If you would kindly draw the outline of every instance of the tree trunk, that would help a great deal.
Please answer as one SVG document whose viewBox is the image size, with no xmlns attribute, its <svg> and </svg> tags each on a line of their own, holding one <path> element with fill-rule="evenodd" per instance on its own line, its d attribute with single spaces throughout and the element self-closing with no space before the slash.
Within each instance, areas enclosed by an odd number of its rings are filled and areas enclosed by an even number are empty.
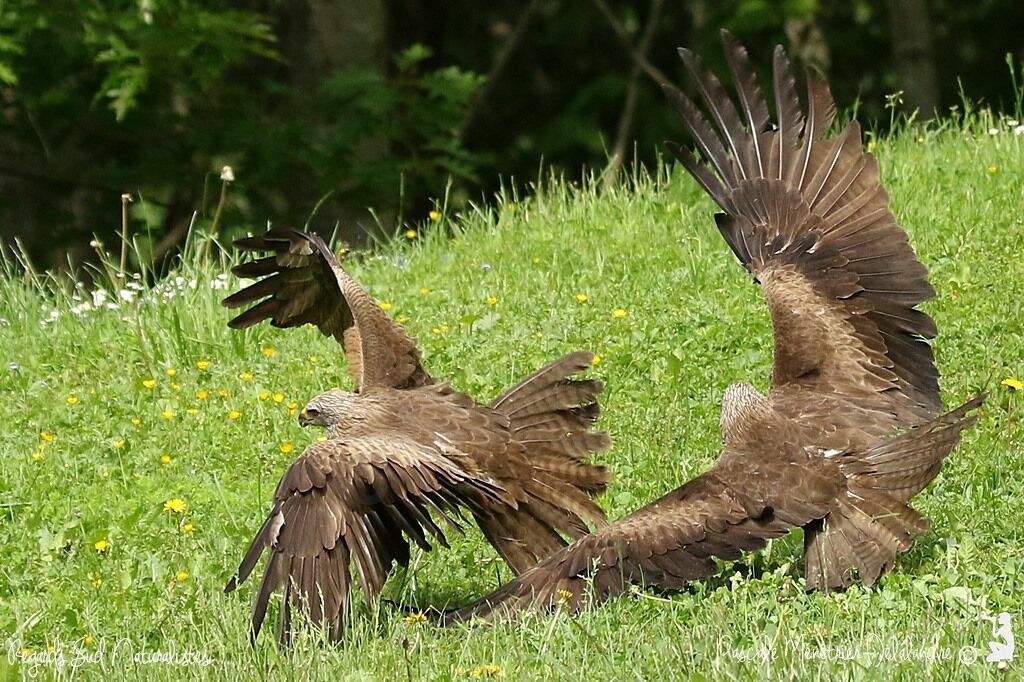
<svg viewBox="0 0 1024 682">
<path fill-rule="evenodd" d="M 938 104 L 938 97 L 936 71 L 932 55 L 930 19 L 926 0 L 887 0 L 890 19 L 890 32 L 892 39 L 893 55 L 903 94 L 903 101 L 910 109 L 919 111 L 919 118 L 933 118 Z"/>
</svg>

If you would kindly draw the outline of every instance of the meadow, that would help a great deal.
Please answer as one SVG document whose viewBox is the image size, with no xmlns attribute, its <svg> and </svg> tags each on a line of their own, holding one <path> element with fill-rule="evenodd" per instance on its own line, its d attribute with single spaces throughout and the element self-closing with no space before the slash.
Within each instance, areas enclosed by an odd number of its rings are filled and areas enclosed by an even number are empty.
<svg viewBox="0 0 1024 682">
<path fill-rule="evenodd" d="M 951 406 L 983 390 L 993 391 L 979 422 L 913 505 L 931 519 L 931 528 L 876 587 L 829 595 L 803 593 L 801 534 L 796 533 L 723 568 L 721 575 L 676 595 L 640 590 L 580 615 L 530 615 L 514 624 L 468 624 L 445 630 L 382 603 L 368 609 L 358 597 L 349 630 L 338 645 L 307 631 L 289 652 L 278 652 L 268 631 L 251 647 L 247 627 L 254 581 L 227 596 L 222 589 L 263 518 L 280 474 L 318 433 L 300 428 L 294 416 L 311 396 L 331 386 L 350 386 L 340 348 L 313 329 L 229 331 L 220 299 L 240 284 L 228 271 L 235 254 L 194 243 L 179 268 L 153 287 L 101 268 L 102 293 L 34 272 L 7 251 L 0 280 L 0 508 L 0 678 L 299 680 L 624 679 L 1002 679 L 1005 675 L 985 660 L 993 626 L 981 617 L 1007 611 L 1024 637 L 1021 578 L 1024 573 L 1024 453 L 1021 424 L 1024 371 L 1024 137 L 1014 124 L 982 113 L 869 140 L 898 216 L 939 294 L 925 306 L 940 328 L 934 344 L 945 403 Z M 614 187 L 554 179 L 525 195 L 504 194 L 489 208 L 453 215 L 440 208 L 416 230 L 346 261 L 351 273 L 419 340 L 428 370 L 485 402 L 525 374 L 566 352 L 590 348 L 601 358 L 593 374 L 607 381 L 600 424 L 611 432 L 616 446 L 599 458 L 616 476 L 600 503 L 614 519 L 704 470 L 718 455 L 718 404 L 728 383 L 748 379 L 764 390 L 771 368 L 771 322 L 758 290 L 714 228 L 711 203 L 680 168 L 638 174 Z M 415 554 L 409 570 L 395 572 L 383 596 L 417 606 L 464 604 L 510 578 L 508 570 L 471 526 L 447 551 Z M 1019 675 L 1024 659 L 1020 649 L 1008 675 Z"/>
</svg>

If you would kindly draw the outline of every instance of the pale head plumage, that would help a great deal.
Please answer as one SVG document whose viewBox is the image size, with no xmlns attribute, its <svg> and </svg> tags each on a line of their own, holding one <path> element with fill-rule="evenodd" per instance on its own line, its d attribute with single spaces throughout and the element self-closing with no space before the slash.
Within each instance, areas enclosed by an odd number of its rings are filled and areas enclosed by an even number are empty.
<svg viewBox="0 0 1024 682">
<path fill-rule="evenodd" d="M 345 420 L 346 416 L 350 414 L 358 398 L 354 393 L 338 390 L 331 390 L 314 397 L 298 415 L 299 424 L 303 426 L 315 425 L 330 429 Z"/>
</svg>

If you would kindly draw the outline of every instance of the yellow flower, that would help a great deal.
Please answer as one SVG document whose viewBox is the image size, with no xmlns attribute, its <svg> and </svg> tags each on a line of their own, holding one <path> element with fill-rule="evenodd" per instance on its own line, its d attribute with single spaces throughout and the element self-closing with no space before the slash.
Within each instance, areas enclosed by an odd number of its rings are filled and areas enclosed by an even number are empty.
<svg viewBox="0 0 1024 682">
<path fill-rule="evenodd" d="M 409 321 L 411 319 L 409 316 L 403 315 L 398 315 L 400 316 L 396 317 L 396 322 L 400 323 L 404 323 Z"/>
<path fill-rule="evenodd" d="M 289 442 L 284 442 L 279 447 L 282 453 L 287 454 L 293 451 L 294 445 Z"/>
<path fill-rule="evenodd" d="M 165 465 L 171 463 L 172 459 L 168 454 L 163 454 L 160 458 L 160 462 Z"/>
<path fill-rule="evenodd" d="M 175 416 L 175 412 L 171 410 L 167 409 L 162 412 L 162 417 L 166 420 L 170 420 L 174 418 Z"/>
<path fill-rule="evenodd" d="M 271 394 L 267 391 L 261 391 L 258 395 L 259 400 L 264 400 L 264 401 L 269 399 Z"/>
<path fill-rule="evenodd" d="M 473 669 L 470 673 L 474 677 L 501 677 L 506 675 L 501 667 L 491 664 L 487 664 Z"/>
<path fill-rule="evenodd" d="M 45 432 L 41 432 L 40 437 L 43 441 L 48 442 L 52 442 L 55 440 L 56 436 L 52 434 Z"/>
<path fill-rule="evenodd" d="M 121 449 L 125 446 L 125 441 L 123 440 L 117 440 L 113 441 L 113 447 L 116 449 Z"/>
<path fill-rule="evenodd" d="M 318 362 L 318 356 L 314 355 L 309 355 L 308 359 L 310 363 L 315 364 Z"/>
<path fill-rule="evenodd" d="M 290 410 L 294 410 L 298 407 L 298 403 L 294 401 L 287 403 L 287 408 Z"/>
<path fill-rule="evenodd" d="M 178 583 L 183 582 L 189 578 L 189 574 L 185 571 L 184 570 L 176 572 L 175 579 Z"/>
<path fill-rule="evenodd" d="M 511 202 L 505 205 L 508 211 L 514 213 L 517 209 L 517 204 L 513 202 Z"/>
<path fill-rule="evenodd" d="M 167 376 L 172 378 L 177 375 L 177 370 L 173 368 L 167 368 L 166 372 Z"/>
<path fill-rule="evenodd" d="M 227 390 L 222 388 L 218 390 L 218 396 L 223 397 L 227 397 L 228 393 L 228 391 Z"/>
<path fill-rule="evenodd" d="M 407 624 L 412 624 L 425 623 L 427 620 L 424 614 L 420 612 L 415 612 L 403 618 L 403 621 Z"/>
<path fill-rule="evenodd" d="M 209 391 L 207 390 L 201 390 L 196 393 L 196 397 L 201 400 L 203 400 L 207 399 L 209 395 Z"/>
<path fill-rule="evenodd" d="M 536 337 L 539 339 L 543 339 L 544 335 L 543 332 L 536 332 Z"/>
<path fill-rule="evenodd" d="M 240 418 L 241 417 L 241 413 L 237 410 L 233 410 L 228 413 L 228 418 L 231 420 L 236 420 Z"/>
<path fill-rule="evenodd" d="M 42 461 L 45 457 L 45 456 L 42 452 L 39 451 L 35 452 L 31 455 L 32 460 L 37 462 Z"/>
<path fill-rule="evenodd" d="M 1006 386 L 1009 390 L 1014 391 L 1019 391 L 1024 390 L 1024 382 L 1015 378 L 1008 378 L 1001 381 L 1001 385 Z"/>
<path fill-rule="evenodd" d="M 436 210 L 431 210 L 428 215 L 430 220 L 434 222 L 439 221 L 441 217 L 441 213 Z"/>
<path fill-rule="evenodd" d="M 601 364 L 602 359 L 599 355 L 596 354 L 593 356 L 592 365 L 596 367 Z"/>
<path fill-rule="evenodd" d="M 992 175 L 998 172 L 998 167 L 993 165 L 994 166 L 988 166 L 986 169 L 986 173 Z"/>
<path fill-rule="evenodd" d="M 418 236 L 416 230 L 412 229 L 408 229 L 404 234 L 407 239 L 414 239 Z"/>
<path fill-rule="evenodd" d="M 494 306 L 498 303 L 498 299 L 496 297 L 492 296 L 488 296 L 486 300 L 487 304 L 490 305 Z"/>
<path fill-rule="evenodd" d="M 386 312 L 390 310 L 391 310 L 392 306 L 391 302 L 383 301 L 379 303 L 381 309 Z"/>
<path fill-rule="evenodd" d="M 558 591 L 559 597 L 563 600 L 567 600 L 571 599 L 573 595 L 571 591 L 562 589 Z"/>
<path fill-rule="evenodd" d="M 425 287 L 419 290 L 419 294 L 423 296 L 429 295 L 430 291 L 431 290 Z"/>
<path fill-rule="evenodd" d="M 872 151 L 876 149 L 878 145 L 876 140 L 871 140 L 867 143 L 867 147 L 869 151 Z"/>
<path fill-rule="evenodd" d="M 532 263 L 535 264 L 540 264 L 541 262 L 541 258 L 537 257 L 535 257 L 532 259 Z"/>
<path fill-rule="evenodd" d="M 83 643 L 88 646 L 89 646 L 93 645 L 95 640 L 92 636 L 87 635 L 83 639 Z"/>
<path fill-rule="evenodd" d="M 102 585 L 103 581 L 100 573 L 95 571 L 89 573 L 90 584 L 91 584 L 93 588 L 98 588 Z"/>
<path fill-rule="evenodd" d="M 23 647 L 21 650 L 21 658 L 26 659 L 32 656 L 33 650 L 28 647 Z"/>
<path fill-rule="evenodd" d="M 252 374 L 248 372 L 244 372 L 239 376 L 240 380 L 244 382 L 248 382 L 252 380 L 253 379 L 253 375 Z"/>
<path fill-rule="evenodd" d="M 155 379 L 150 378 L 150 379 L 143 380 L 142 384 L 145 388 L 150 389 L 154 389 L 157 384 Z"/>
<path fill-rule="evenodd" d="M 626 317 L 628 314 L 627 310 L 620 308 L 616 308 L 612 313 L 613 317 L 618 319 Z"/>
<path fill-rule="evenodd" d="M 583 293 L 578 293 L 575 297 L 578 302 L 583 303 L 588 301 L 588 297 L 587 294 Z"/>
<path fill-rule="evenodd" d="M 282 403 L 284 400 L 285 396 L 281 393 L 274 393 L 272 397 L 273 401 L 276 403 Z"/>
<path fill-rule="evenodd" d="M 66 398 L 66 400 L 67 404 L 71 405 L 75 405 L 79 402 L 79 398 L 75 395 L 71 395 Z"/>
<path fill-rule="evenodd" d="M 99 553 L 105 553 L 110 549 L 111 545 L 109 541 L 105 539 L 102 539 L 94 543 L 95 550 Z"/>
<path fill-rule="evenodd" d="M 139 426 L 141 424 L 141 420 L 137 418 L 133 418 L 129 421 L 135 426 Z"/>
<path fill-rule="evenodd" d="M 187 533 L 192 533 L 194 530 L 194 525 L 191 523 L 185 523 L 181 528 L 182 532 Z"/>
<path fill-rule="evenodd" d="M 174 382 L 170 382 L 170 388 L 173 390 L 178 390 L 180 387 L 178 383 Z"/>
<path fill-rule="evenodd" d="M 210 362 L 206 360 L 201 360 L 196 363 L 197 369 L 204 371 L 209 368 Z"/>
<path fill-rule="evenodd" d="M 164 503 L 163 508 L 166 511 L 177 513 L 184 513 L 187 509 L 187 503 L 183 500 L 179 498 L 172 498 Z"/>
<path fill-rule="evenodd" d="M 276 350 L 272 347 L 265 347 L 262 349 L 262 353 L 267 357 L 271 357 L 275 354 Z"/>
</svg>

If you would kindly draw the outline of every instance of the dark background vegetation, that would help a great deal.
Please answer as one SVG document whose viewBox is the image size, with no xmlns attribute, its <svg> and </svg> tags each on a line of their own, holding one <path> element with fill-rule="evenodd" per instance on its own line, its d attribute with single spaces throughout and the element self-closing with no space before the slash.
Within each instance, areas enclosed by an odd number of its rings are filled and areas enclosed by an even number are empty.
<svg viewBox="0 0 1024 682">
<path fill-rule="evenodd" d="M 130 194 L 129 233 L 144 260 L 168 265 L 193 230 L 231 232 L 266 224 L 305 224 L 358 241 L 372 234 L 385 236 L 423 222 L 427 213 L 488 201 L 500 184 L 522 186 L 550 167 L 576 177 L 590 168 L 614 175 L 633 162 L 653 163 L 661 140 L 679 137 L 679 128 L 657 85 L 662 79 L 684 82 L 675 47 L 690 46 L 721 72 L 718 28 L 726 26 L 747 43 L 756 67 L 767 68 L 772 44 L 783 42 L 792 55 L 818 65 L 829 75 L 837 100 L 869 125 L 884 130 L 896 114 L 945 115 L 965 98 L 1007 112 L 1015 111 L 1010 65 L 1024 61 L 1024 4 L 1019 0 L 691 0 L 450 0 L 241 0 L 1 1 L 0 9 L 0 242 L 22 241 L 36 264 L 53 268 L 91 258 L 93 234 L 118 251 L 123 192 Z M 224 164 L 235 171 L 218 220 Z"/>
</svg>

